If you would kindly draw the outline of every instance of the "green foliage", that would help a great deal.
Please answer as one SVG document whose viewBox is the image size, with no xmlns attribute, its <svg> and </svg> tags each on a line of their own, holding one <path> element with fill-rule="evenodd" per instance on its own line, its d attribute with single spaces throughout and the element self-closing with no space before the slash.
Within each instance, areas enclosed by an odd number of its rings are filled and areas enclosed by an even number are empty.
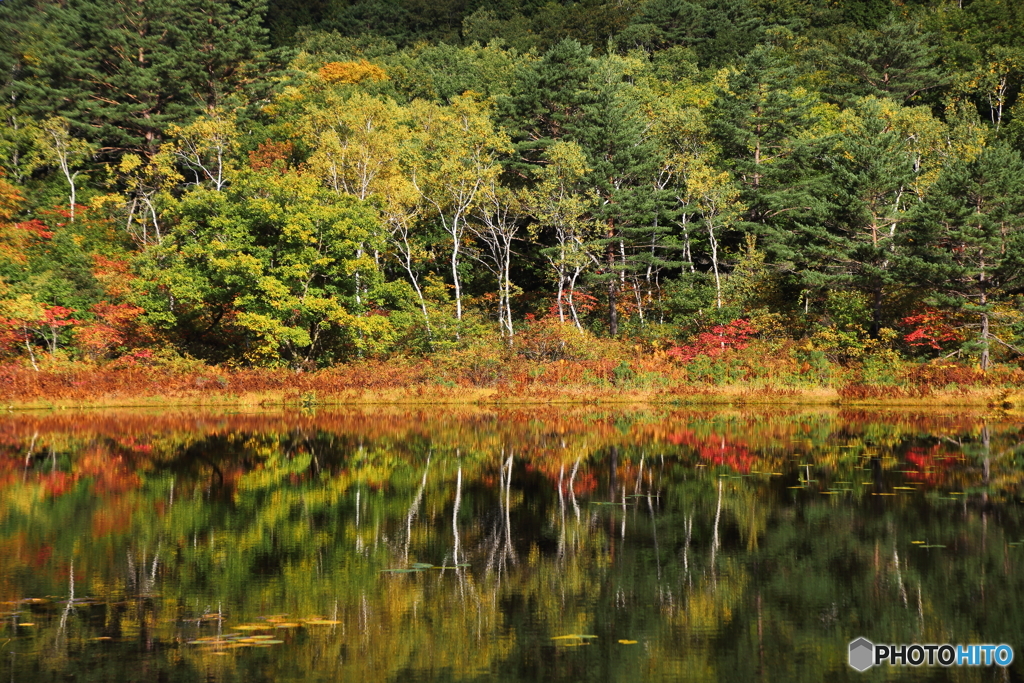
<svg viewBox="0 0 1024 683">
<path fill-rule="evenodd" d="M 223 192 L 199 187 L 185 195 L 174 209 L 175 231 L 146 253 L 140 269 L 153 283 L 145 300 L 148 320 L 173 332 L 187 351 L 210 360 L 276 364 L 338 359 L 386 351 L 393 340 L 393 330 L 386 316 L 374 315 L 371 306 L 373 292 L 380 279 L 376 266 L 358 245 L 372 245 L 377 233 L 375 216 L 352 199 L 337 196 L 319 187 L 314 177 L 291 174 L 278 175 L 247 172 Z M 365 304 L 356 303 L 356 271 L 369 291 Z"/>
<path fill-rule="evenodd" d="M 863 369 L 897 347 L 923 360 L 941 349 L 916 346 L 914 320 L 949 321 L 941 351 L 1016 362 L 1024 345 L 1020 296 L 1024 245 L 1021 240 L 1024 42 L 1017 5 L 994 0 L 960 3 L 728 0 L 424 2 L 249 0 L 208 6 L 193 0 L 83 0 L 67 3 L 1 2 L 0 165 L 9 188 L 0 221 L 0 305 L 64 306 L 77 316 L 56 337 L 69 356 L 113 360 L 121 353 L 186 354 L 209 362 L 306 368 L 393 354 L 498 358 L 508 351 L 537 360 L 590 359 L 617 352 L 599 338 L 630 338 L 647 354 L 740 319 L 753 323 L 765 343 L 794 344 L 811 373 L 825 360 Z M 693 372 L 718 383 L 741 375 L 724 361 Z M 44 342 L 2 342 L 9 358 L 34 355 Z M 622 386 L 645 382 L 640 366 L 629 365 Z M 490 383 L 487 362 L 472 372 Z"/>
</svg>

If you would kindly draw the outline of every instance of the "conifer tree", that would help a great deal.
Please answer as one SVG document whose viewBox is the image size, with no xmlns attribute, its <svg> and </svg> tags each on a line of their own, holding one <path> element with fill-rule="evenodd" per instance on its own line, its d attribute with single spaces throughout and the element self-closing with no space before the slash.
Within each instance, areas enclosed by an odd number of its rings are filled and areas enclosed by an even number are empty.
<svg viewBox="0 0 1024 683">
<path fill-rule="evenodd" d="M 243 0 L 209 3 L 192 0 L 71 0 L 66 3 L 42 2 L 29 11 L 22 6 L 0 9 L 0 25 L 44 26 L 27 47 L 30 51 L 17 60 L 17 78 L 11 86 L 23 108 L 39 118 L 57 113 L 69 120 L 75 129 L 108 151 L 131 150 L 154 154 L 168 125 L 185 123 L 196 114 L 228 104 L 232 95 L 245 93 L 265 64 L 266 32 L 261 25 L 266 5 L 264 0 Z"/>
<path fill-rule="evenodd" d="M 1020 154 L 1001 141 L 996 141 L 985 148 L 977 158 L 950 165 L 937 183 L 928 201 L 922 205 L 909 226 L 905 241 L 909 252 L 900 269 L 905 278 L 932 293 L 939 303 L 951 305 L 976 317 L 981 369 L 989 368 L 991 342 L 1006 343 L 992 333 L 991 327 L 996 295 L 1024 283 L 1024 163 Z"/>
</svg>

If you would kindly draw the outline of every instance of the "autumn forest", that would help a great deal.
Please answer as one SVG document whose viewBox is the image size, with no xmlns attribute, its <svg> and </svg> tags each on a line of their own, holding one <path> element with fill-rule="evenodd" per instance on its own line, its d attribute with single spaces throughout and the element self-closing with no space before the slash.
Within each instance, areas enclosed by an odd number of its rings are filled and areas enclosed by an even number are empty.
<svg viewBox="0 0 1024 683">
<path fill-rule="evenodd" d="M 0 21 L 0 360 L 5 378 L 147 369 L 170 373 L 288 373 L 310 374 L 338 367 L 394 367 L 434 384 L 489 386 L 515 379 L 626 387 L 752 382 L 854 387 L 887 386 L 911 393 L 923 386 L 1020 385 L 1024 330 L 1024 33 L 1024 6 L 1010 0 L 583 0 L 576 2 L 445 0 L 240 0 L 212 3 L 193 0 L 2 0 Z"/>
</svg>

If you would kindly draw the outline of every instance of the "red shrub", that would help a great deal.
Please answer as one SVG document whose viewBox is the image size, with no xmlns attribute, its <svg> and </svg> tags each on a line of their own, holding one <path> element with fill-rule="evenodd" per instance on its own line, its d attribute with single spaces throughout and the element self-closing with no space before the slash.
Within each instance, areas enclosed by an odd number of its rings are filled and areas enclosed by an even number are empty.
<svg viewBox="0 0 1024 683">
<path fill-rule="evenodd" d="M 745 349 L 749 344 L 749 339 L 757 333 L 757 329 L 746 319 L 740 318 L 723 325 L 714 326 L 710 331 L 701 333 L 688 345 L 670 347 L 666 352 L 669 356 L 680 362 L 686 363 L 701 355 L 712 357 L 720 355 L 727 349 Z"/>
</svg>

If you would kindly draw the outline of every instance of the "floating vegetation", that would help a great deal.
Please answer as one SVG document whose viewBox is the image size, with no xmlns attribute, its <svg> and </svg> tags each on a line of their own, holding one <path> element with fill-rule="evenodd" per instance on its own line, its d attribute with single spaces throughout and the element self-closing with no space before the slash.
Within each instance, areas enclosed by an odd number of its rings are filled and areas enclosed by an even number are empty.
<svg viewBox="0 0 1024 683">
<path fill-rule="evenodd" d="M 594 635 L 570 634 L 569 635 L 555 636 L 550 638 L 553 640 L 586 639 L 595 639 L 599 636 Z"/>
<path fill-rule="evenodd" d="M 425 570 L 435 568 L 433 564 L 418 562 L 412 564 L 407 568 L 389 568 L 380 570 L 380 573 L 411 573 L 425 571 Z"/>
<path fill-rule="evenodd" d="M 637 644 L 638 641 L 634 640 L 620 639 L 618 641 L 619 644 L 630 645 Z"/>
</svg>

